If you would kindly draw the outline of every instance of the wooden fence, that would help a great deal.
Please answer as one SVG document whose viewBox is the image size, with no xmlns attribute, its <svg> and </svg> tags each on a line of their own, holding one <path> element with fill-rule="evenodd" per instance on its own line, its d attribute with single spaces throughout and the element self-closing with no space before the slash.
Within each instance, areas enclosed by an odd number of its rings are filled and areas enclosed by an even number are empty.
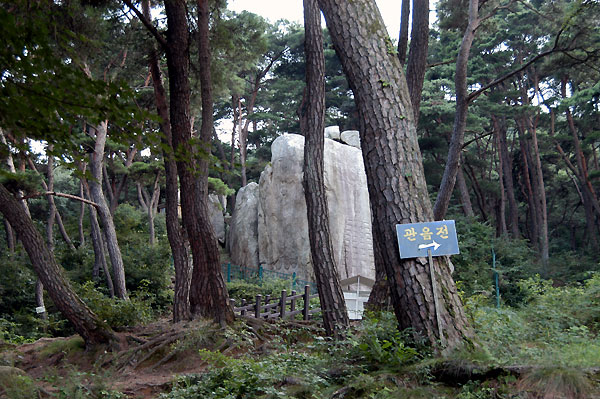
<svg viewBox="0 0 600 399">
<path fill-rule="evenodd" d="M 304 320 L 309 320 L 311 314 L 321 312 L 320 308 L 310 309 L 310 299 L 318 297 L 318 294 L 311 295 L 311 287 L 306 285 L 303 294 L 296 294 L 296 291 L 292 291 L 290 296 L 288 296 L 286 290 L 282 290 L 281 295 L 275 302 L 271 303 L 272 298 L 269 294 L 263 299 L 262 295 L 257 295 L 254 303 L 248 304 L 245 299 L 242 299 L 240 308 L 235 306 L 235 300 L 231 299 L 232 305 L 235 313 L 242 316 L 266 319 L 279 318 L 292 318 L 301 313 Z M 301 309 L 296 309 L 297 301 L 303 299 L 303 305 Z"/>
</svg>

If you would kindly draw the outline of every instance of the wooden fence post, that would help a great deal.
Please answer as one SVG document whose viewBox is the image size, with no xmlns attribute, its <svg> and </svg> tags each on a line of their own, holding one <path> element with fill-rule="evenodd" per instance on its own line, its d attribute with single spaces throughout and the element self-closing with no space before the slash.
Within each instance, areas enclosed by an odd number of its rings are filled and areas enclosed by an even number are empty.
<svg viewBox="0 0 600 399">
<path fill-rule="evenodd" d="M 258 294 L 256 297 L 255 310 L 255 318 L 260 318 L 261 310 L 261 305 L 262 295 Z"/>
<path fill-rule="evenodd" d="M 310 304 L 309 305 L 310 297 L 310 287 L 309 285 L 305 285 L 304 300 L 303 319 L 304 320 L 309 320 L 309 316 Z"/>
<path fill-rule="evenodd" d="M 291 295 L 293 299 L 291 299 L 291 303 L 290 308 L 291 312 L 294 312 L 296 309 L 296 298 L 293 297 L 296 295 L 296 291 L 294 290 L 292 290 Z"/>
<path fill-rule="evenodd" d="M 270 294 L 265 296 L 264 304 L 265 306 L 270 304 L 271 296 Z M 270 308 L 267 308 L 266 313 L 271 313 L 271 312 Z M 268 314 L 267 317 L 268 319 Z"/>
<path fill-rule="evenodd" d="M 286 290 L 282 290 L 280 302 L 280 317 L 282 320 L 285 316 L 286 308 L 287 295 Z"/>
</svg>

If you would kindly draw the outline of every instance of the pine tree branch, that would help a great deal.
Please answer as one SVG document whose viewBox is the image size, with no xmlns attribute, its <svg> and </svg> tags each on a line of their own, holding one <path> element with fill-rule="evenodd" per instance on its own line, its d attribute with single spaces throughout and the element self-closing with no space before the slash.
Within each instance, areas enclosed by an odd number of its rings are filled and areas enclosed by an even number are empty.
<svg viewBox="0 0 600 399">
<path fill-rule="evenodd" d="M 86 203 L 95 207 L 98 208 L 100 205 L 92 201 L 74 195 L 63 193 L 51 191 L 47 191 L 41 192 L 34 193 L 21 197 L 17 198 L 17 200 L 24 200 L 44 196 L 51 195 L 70 199 Z"/>
<path fill-rule="evenodd" d="M 167 42 L 165 38 L 156 28 L 151 22 L 151 21 L 144 16 L 133 4 L 130 0 L 123 0 L 124 3 L 135 13 L 138 18 L 146 28 L 156 39 L 163 49 L 167 49 Z"/>
</svg>

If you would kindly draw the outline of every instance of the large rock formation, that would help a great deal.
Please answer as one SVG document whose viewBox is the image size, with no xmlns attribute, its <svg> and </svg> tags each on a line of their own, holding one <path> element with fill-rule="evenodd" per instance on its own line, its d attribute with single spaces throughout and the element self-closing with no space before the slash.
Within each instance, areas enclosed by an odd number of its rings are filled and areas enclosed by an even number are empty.
<svg viewBox="0 0 600 399">
<path fill-rule="evenodd" d="M 236 207 L 230 220 L 229 229 L 228 245 L 231 255 L 231 262 L 237 265 L 245 265 L 255 267 L 259 264 L 258 239 L 258 210 L 259 184 L 252 182 L 239 190 L 236 196 Z"/>
<path fill-rule="evenodd" d="M 304 194 L 302 186 L 302 172 L 304 137 L 298 135 L 286 134 L 276 139 L 271 146 L 273 160 L 262 173 L 256 199 L 256 188 L 246 189 L 236 198 L 236 210 L 232 218 L 231 231 L 232 243 L 231 247 L 232 261 L 241 264 L 250 264 L 252 257 L 243 254 L 254 254 L 253 241 L 254 222 L 251 215 L 237 216 L 243 213 L 254 214 L 254 203 L 257 202 L 258 261 L 264 268 L 291 274 L 295 272 L 299 278 L 312 279 L 313 275 L 308 237 L 308 227 Z M 331 238 L 339 274 L 341 279 L 359 274 L 368 277 L 374 277 L 374 265 L 371 232 L 371 219 L 366 180 L 361 151 L 356 148 L 326 139 L 325 144 L 325 184 L 329 209 Z M 241 223 L 236 221 L 248 218 L 247 222 Z"/>
<path fill-rule="evenodd" d="M 224 197 L 214 194 L 209 194 L 209 214 L 210 220 L 214 229 L 216 237 L 220 243 L 224 244 L 225 240 L 225 226 L 224 217 L 225 201 Z"/>
</svg>

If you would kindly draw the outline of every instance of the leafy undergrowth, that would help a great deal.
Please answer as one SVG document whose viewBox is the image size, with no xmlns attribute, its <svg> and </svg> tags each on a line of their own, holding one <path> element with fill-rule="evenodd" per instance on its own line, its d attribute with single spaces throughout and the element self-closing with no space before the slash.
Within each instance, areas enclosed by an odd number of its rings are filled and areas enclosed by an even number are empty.
<svg viewBox="0 0 600 399">
<path fill-rule="evenodd" d="M 557 398 L 590 399 L 599 397 L 600 345 L 597 326 L 600 319 L 600 278 L 594 277 L 584 285 L 558 288 L 538 278 L 522 281 L 521 288 L 527 300 L 520 308 L 495 308 L 489 306 L 489 299 L 482 296 L 468 298 L 466 308 L 478 337 L 479 345 L 473 349 L 461 349 L 444 359 L 435 356 L 419 336 L 410 331 L 398 332 L 393 314 L 384 312 L 370 315 L 352 328 L 344 341 L 334 342 L 323 336 L 323 331 L 314 323 L 291 321 L 284 322 L 243 319 L 224 329 L 201 320 L 178 325 L 162 320 L 120 333 L 124 347 L 119 353 L 108 353 L 101 349 L 86 353 L 79 337 L 45 339 L 18 346 L 9 343 L 0 345 L 0 398 L 158 398 L 162 399 L 279 398 L 343 399 L 364 398 L 546 399 Z"/>
</svg>

